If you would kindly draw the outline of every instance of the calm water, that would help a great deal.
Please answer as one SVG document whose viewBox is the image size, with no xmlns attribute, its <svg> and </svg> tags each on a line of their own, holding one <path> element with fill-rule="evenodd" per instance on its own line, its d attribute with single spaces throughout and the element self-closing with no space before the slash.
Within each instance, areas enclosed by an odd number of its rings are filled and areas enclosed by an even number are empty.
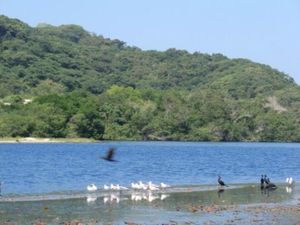
<svg viewBox="0 0 300 225">
<path fill-rule="evenodd" d="M 155 183 L 164 182 L 173 185 L 215 184 L 217 175 L 221 175 L 226 183 L 245 183 L 258 182 L 261 174 L 267 174 L 275 182 L 284 182 L 287 176 L 291 176 L 296 180 L 300 180 L 300 144 L 238 143 L 206 143 L 184 142 L 107 142 L 109 143 L 86 144 L 0 144 L 0 178 L 3 183 L 2 194 L 22 194 L 45 193 L 67 191 L 83 191 L 89 183 L 93 183 L 101 187 L 105 184 L 118 183 L 124 186 L 129 186 L 131 182 L 142 181 L 151 181 Z M 117 148 L 116 155 L 117 163 L 111 163 L 100 159 L 109 147 Z"/>
</svg>

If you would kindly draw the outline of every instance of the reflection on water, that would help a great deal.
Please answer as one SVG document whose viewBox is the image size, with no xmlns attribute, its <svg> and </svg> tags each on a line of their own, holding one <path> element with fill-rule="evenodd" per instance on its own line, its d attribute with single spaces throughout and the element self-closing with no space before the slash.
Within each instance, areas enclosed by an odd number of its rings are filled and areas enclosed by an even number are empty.
<svg viewBox="0 0 300 225">
<path fill-rule="evenodd" d="M 143 201 L 152 202 L 155 200 L 163 200 L 169 197 L 170 195 L 171 194 L 159 193 L 153 193 L 148 191 L 146 192 L 134 192 L 129 196 L 123 197 L 119 195 L 121 194 L 110 193 L 110 194 L 103 197 L 103 203 L 120 203 L 120 201 L 129 200 L 129 199 L 134 202 Z M 88 195 L 87 198 L 87 202 L 93 202 L 97 200 L 97 196 L 93 195 Z"/>
<path fill-rule="evenodd" d="M 216 192 L 218 193 L 218 198 L 221 198 L 223 194 L 225 191 L 224 189 L 220 189 Z"/>
<path fill-rule="evenodd" d="M 286 186 L 280 186 L 275 191 L 261 192 L 260 187 L 255 185 L 250 185 L 242 188 L 231 189 L 200 191 L 193 191 L 189 192 L 190 188 L 186 188 L 186 192 L 148 192 L 150 191 L 139 192 L 135 191 L 130 193 L 126 192 L 106 192 L 104 196 L 100 196 L 95 193 L 82 195 L 82 198 L 25 202 L 0 202 L 0 223 L 9 220 L 15 221 L 19 224 L 30 224 L 37 219 L 41 219 L 45 222 L 51 224 L 56 224 L 63 221 L 78 219 L 85 223 L 97 220 L 104 223 L 109 222 L 113 222 L 118 223 L 130 220 L 137 221 L 148 221 L 155 218 L 167 219 L 176 217 L 189 218 L 196 216 L 189 211 L 190 205 L 230 205 L 245 204 L 268 203 L 284 202 L 293 199 L 295 193 L 299 193 L 299 191 L 287 191 Z"/>
<path fill-rule="evenodd" d="M 293 187 L 286 186 L 286 192 L 288 193 L 292 193 L 293 189 Z"/>
<path fill-rule="evenodd" d="M 91 203 L 96 201 L 97 200 L 97 196 L 92 194 L 88 194 L 90 195 L 87 195 L 86 201 L 88 202 L 86 203 Z"/>
</svg>

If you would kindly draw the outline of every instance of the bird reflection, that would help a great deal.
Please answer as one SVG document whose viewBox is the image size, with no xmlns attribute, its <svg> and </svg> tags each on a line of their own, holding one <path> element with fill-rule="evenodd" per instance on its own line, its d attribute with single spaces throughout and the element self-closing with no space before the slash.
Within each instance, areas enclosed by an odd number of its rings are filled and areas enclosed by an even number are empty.
<svg viewBox="0 0 300 225">
<path fill-rule="evenodd" d="M 88 195 L 86 201 L 88 202 L 86 203 L 91 203 L 96 201 L 97 200 L 97 196 L 95 195 Z"/>
<path fill-rule="evenodd" d="M 171 195 L 165 194 L 161 194 L 160 199 L 161 200 L 163 200 L 169 197 Z"/>
<path fill-rule="evenodd" d="M 217 191 L 218 197 L 219 198 L 221 198 L 225 191 L 224 189 L 220 189 Z"/>
<path fill-rule="evenodd" d="M 286 192 L 288 193 L 292 193 L 293 191 L 293 187 L 286 186 Z"/>
<path fill-rule="evenodd" d="M 163 200 L 169 197 L 169 195 L 167 194 L 161 194 L 160 196 L 155 194 L 150 193 L 152 192 L 144 193 L 136 192 L 131 194 L 131 200 L 134 201 L 140 201 L 145 200 L 149 202 L 151 202 L 155 200 Z"/>
<path fill-rule="evenodd" d="M 267 187 L 263 189 L 261 189 L 261 194 L 266 195 L 268 197 L 271 195 L 269 194 L 275 191 L 277 187 L 276 188 L 276 185 L 274 189 L 272 185 L 271 187 Z"/>
<path fill-rule="evenodd" d="M 120 202 L 120 197 L 119 195 L 111 194 L 109 196 L 105 196 L 103 199 L 103 202 L 106 203 L 115 203 L 113 202 L 118 203 Z"/>
</svg>

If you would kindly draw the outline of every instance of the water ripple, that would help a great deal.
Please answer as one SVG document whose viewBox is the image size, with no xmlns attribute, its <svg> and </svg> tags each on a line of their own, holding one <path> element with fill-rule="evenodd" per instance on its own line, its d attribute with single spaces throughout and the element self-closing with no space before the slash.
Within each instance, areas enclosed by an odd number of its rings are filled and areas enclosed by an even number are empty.
<svg viewBox="0 0 300 225">
<path fill-rule="evenodd" d="M 83 191 L 89 183 L 94 183 L 101 187 L 105 184 L 118 183 L 124 186 L 129 186 L 131 182 L 135 182 L 139 180 L 146 181 L 150 180 L 156 183 L 164 182 L 173 185 L 215 184 L 217 175 L 221 175 L 227 183 L 258 182 L 261 174 L 268 174 L 273 182 L 283 182 L 287 176 L 292 176 L 295 180 L 300 180 L 300 144 L 252 143 L 207 143 L 185 142 L 106 142 L 97 144 L 0 144 L 0 178 L 4 183 L 1 192 L 5 194 L 12 193 L 16 194 L 29 193 L 47 193 L 57 191 Z M 116 156 L 119 163 L 110 163 L 99 159 L 111 145 L 117 149 Z"/>
</svg>

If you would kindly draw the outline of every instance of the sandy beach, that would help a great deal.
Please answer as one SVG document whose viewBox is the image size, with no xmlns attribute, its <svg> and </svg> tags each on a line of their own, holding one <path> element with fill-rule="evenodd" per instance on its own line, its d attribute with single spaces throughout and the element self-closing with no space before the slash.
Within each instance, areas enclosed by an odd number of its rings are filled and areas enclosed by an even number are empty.
<svg viewBox="0 0 300 225">
<path fill-rule="evenodd" d="M 30 137 L 27 137 L 23 138 L 1 138 L 0 140 L 0 144 L 3 143 L 3 144 L 8 143 L 91 143 L 100 142 L 98 141 L 93 139 L 85 138 L 40 138 Z"/>
</svg>

